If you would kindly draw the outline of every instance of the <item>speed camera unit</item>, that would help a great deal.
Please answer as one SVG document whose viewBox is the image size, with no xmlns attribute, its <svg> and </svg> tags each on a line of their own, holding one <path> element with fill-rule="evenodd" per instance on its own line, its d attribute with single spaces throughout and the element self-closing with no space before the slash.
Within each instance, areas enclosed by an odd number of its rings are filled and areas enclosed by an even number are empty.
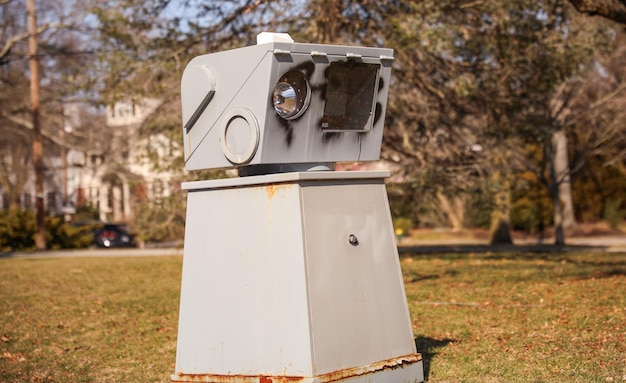
<svg viewBox="0 0 626 383">
<path fill-rule="evenodd" d="M 334 162 L 375 160 L 379 158 L 393 51 L 389 49 L 295 43 L 285 36 L 268 35 L 269 41 L 254 46 L 196 57 L 185 69 L 182 80 L 185 169 L 237 168 L 241 177 L 187 182 L 181 186 L 187 191 L 187 208 L 175 371 L 171 383 L 203 382 L 208 383 L 419 383 L 424 381 L 422 357 L 416 350 L 384 180 L 390 173 L 386 171 L 316 171 L 333 169 Z"/>
<path fill-rule="evenodd" d="M 379 159 L 393 53 L 392 49 L 339 46 L 297 43 L 270 38 L 268 43 L 195 57 L 187 66 L 181 80 L 185 168 L 189 170 L 238 167 L 256 165 L 333 163 L 343 161 L 366 161 Z"/>
</svg>

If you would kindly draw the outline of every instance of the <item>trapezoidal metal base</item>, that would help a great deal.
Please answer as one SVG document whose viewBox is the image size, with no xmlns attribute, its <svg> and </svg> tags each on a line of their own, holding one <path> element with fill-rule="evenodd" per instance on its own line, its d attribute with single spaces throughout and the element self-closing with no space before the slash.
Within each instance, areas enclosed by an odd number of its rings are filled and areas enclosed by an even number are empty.
<svg viewBox="0 0 626 383">
<path fill-rule="evenodd" d="M 416 351 L 384 182 L 389 172 L 328 172 L 287 173 L 188 183 L 182 185 L 188 192 L 188 199 L 176 366 L 172 382 L 266 383 L 291 382 L 321 383 L 328 382 L 364 382 L 415 383 L 424 381 L 421 357 Z"/>
</svg>

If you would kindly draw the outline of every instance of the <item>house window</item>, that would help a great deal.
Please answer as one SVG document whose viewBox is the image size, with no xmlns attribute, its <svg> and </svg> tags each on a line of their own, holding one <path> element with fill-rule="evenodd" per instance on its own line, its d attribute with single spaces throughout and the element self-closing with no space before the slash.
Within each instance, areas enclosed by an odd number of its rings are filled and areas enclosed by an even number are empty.
<svg viewBox="0 0 626 383">
<path fill-rule="evenodd" d="M 22 201 L 23 208 L 27 209 L 31 209 L 33 207 L 32 198 L 31 194 L 27 192 L 26 191 L 23 195 L 23 203 Z"/>
<path fill-rule="evenodd" d="M 56 213 L 57 209 L 56 202 L 56 193 L 54 192 L 48 192 L 47 194 L 46 207 L 49 214 L 51 214 Z"/>
</svg>

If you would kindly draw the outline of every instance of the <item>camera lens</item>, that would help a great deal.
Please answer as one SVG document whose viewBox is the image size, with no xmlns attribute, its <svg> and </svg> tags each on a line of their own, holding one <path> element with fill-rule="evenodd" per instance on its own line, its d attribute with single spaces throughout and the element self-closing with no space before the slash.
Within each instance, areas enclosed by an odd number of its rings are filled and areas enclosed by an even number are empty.
<svg viewBox="0 0 626 383">
<path fill-rule="evenodd" d="M 274 107 L 278 115 L 283 118 L 288 119 L 294 117 L 298 112 L 297 103 L 297 92 L 290 84 L 283 82 L 279 82 L 274 89 L 272 98 Z"/>
<path fill-rule="evenodd" d="M 295 70 L 286 73 L 279 79 L 272 93 L 272 103 L 275 110 L 280 117 L 287 120 L 292 120 L 301 116 L 307 110 L 311 92 L 308 82 L 302 72 Z"/>
</svg>

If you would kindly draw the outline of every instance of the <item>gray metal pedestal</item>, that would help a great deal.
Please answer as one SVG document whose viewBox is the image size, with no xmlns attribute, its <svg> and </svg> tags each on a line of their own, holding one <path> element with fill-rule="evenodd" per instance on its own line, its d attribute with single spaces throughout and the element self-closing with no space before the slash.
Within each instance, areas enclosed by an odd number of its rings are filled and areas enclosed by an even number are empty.
<svg viewBox="0 0 626 383">
<path fill-rule="evenodd" d="M 378 382 L 411 383 L 424 381 L 421 355 L 416 352 L 384 182 L 389 172 L 328 172 L 289 173 L 195 182 L 182 184 L 188 191 L 188 200 L 176 365 L 172 382 L 309 382 Z"/>
</svg>

